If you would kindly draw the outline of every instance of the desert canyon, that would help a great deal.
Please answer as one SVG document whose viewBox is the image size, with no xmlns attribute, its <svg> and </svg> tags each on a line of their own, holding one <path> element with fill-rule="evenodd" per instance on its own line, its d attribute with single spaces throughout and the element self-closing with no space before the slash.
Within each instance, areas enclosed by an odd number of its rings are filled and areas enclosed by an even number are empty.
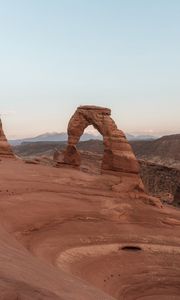
<svg viewBox="0 0 180 300">
<path fill-rule="evenodd" d="M 0 121 L 0 241 L 0 300 L 49 300 L 180 300 L 180 208 L 162 203 L 161 198 L 149 194 L 141 177 L 139 163 L 132 149 L 123 132 L 119 130 L 111 117 L 111 109 L 92 106 L 79 106 L 70 120 L 68 127 L 68 143 L 63 152 L 56 150 L 54 154 L 54 159 L 37 159 L 31 160 L 23 159 L 14 154 L 6 138 Z M 93 125 L 103 137 L 104 149 L 103 157 L 98 160 L 91 153 L 82 155 L 76 146 L 85 129 L 88 125 Z M 148 186 L 153 190 L 153 174 Z M 180 190 L 176 188 L 176 198 L 179 199 Z"/>
</svg>

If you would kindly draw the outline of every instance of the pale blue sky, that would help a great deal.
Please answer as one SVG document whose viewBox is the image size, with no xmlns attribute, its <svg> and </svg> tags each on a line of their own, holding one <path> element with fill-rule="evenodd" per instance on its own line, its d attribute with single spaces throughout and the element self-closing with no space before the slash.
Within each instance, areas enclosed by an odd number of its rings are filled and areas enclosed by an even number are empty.
<svg viewBox="0 0 180 300">
<path fill-rule="evenodd" d="M 120 128 L 128 132 L 180 132 L 180 120 L 179 116 L 180 106 L 180 0 L 172 0 L 73 0 L 0 0 L 0 112 L 4 113 L 3 120 L 8 138 L 34 135 L 49 131 L 65 131 L 69 118 L 77 106 L 81 104 L 92 104 L 106 106 L 112 108 L 112 115 Z"/>
</svg>

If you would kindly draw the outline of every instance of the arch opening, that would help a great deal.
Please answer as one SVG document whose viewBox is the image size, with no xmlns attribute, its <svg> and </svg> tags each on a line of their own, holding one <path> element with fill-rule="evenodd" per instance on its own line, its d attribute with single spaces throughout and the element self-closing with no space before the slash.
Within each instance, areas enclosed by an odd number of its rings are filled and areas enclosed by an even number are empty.
<svg viewBox="0 0 180 300">
<path fill-rule="evenodd" d="M 92 125 L 88 125 L 84 130 L 84 131 L 80 138 L 80 142 L 82 141 L 95 140 L 103 140 L 103 137 L 99 131 Z"/>
<path fill-rule="evenodd" d="M 78 144 L 77 145 L 77 150 L 80 151 L 81 159 L 80 169 L 85 172 L 93 174 L 101 174 L 102 162 L 104 151 L 103 137 L 98 130 L 93 127 L 93 125 L 89 125 L 84 131 L 83 135 L 82 135 Z"/>
</svg>

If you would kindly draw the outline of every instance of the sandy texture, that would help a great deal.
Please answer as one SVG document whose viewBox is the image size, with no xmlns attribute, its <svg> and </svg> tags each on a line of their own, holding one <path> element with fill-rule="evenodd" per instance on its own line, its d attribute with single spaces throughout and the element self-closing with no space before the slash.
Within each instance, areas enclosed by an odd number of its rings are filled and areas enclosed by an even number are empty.
<svg viewBox="0 0 180 300">
<path fill-rule="evenodd" d="M 146 196 L 143 192 L 135 190 L 128 191 L 129 182 L 124 181 L 123 176 L 89 174 L 82 171 L 62 166 L 58 168 L 37 164 L 25 163 L 19 160 L 9 159 L 3 159 L 0 163 L 0 273 L 0 299 L 9 300 L 49 299 L 76 300 L 103 300 L 107 299 L 130 300 L 176 300 L 180 299 L 180 210 L 166 205 L 161 209 L 157 200 Z"/>
</svg>

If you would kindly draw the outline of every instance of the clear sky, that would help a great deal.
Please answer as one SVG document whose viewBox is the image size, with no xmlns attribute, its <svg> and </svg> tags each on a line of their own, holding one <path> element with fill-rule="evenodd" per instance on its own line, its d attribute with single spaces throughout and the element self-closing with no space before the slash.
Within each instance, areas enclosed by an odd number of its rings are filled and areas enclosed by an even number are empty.
<svg viewBox="0 0 180 300">
<path fill-rule="evenodd" d="M 127 132 L 161 132 L 165 133 L 180 132 L 180 0 L 174 0 L 14 0 L 0 0 L 0 110 L 6 132 L 9 138 L 28 136 L 54 131 L 65 131 L 69 118 L 77 106 L 81 104 L 91 104 L 105 106 L 112 108 L 112 115 L 120 128 Z"/>
</svg>

